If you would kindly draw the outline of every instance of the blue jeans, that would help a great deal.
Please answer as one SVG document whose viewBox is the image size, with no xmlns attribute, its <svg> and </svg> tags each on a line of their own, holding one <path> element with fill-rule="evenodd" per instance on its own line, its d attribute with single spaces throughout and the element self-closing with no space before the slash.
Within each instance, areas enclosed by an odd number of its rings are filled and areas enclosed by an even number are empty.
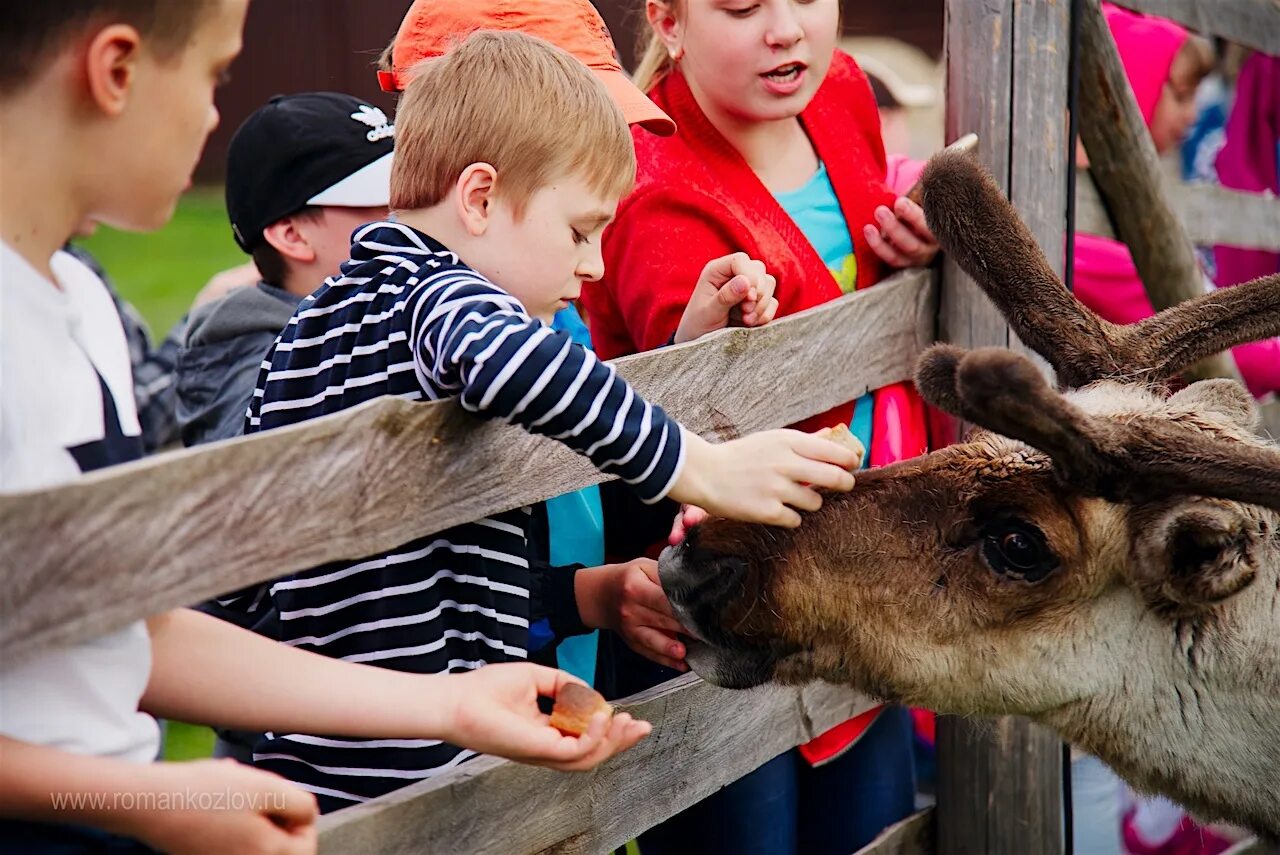
<svg viewBox="0 0 1280 855">
<path fill-rule="evenodd" d="M 135 840 L 81 825 L 41 823 L 18 820 L 0 820 L 0 852 L 27 855 L 160 855 L 155 850 Z"/>
<path fill-rule="evenodd" d="M 910 815 L 914 809 L 915 785 L 912 760 L 912 726 L 908 712 L 900 707 L 887 707 L 857 743 L 842 756 L 819 767 L 812 767 L 793 749 L 640 836 L 642 855 L 681 855 L 688 852 L 751 855 L 848 855 L 872 841 L 884 828 Z"/>
</svg>

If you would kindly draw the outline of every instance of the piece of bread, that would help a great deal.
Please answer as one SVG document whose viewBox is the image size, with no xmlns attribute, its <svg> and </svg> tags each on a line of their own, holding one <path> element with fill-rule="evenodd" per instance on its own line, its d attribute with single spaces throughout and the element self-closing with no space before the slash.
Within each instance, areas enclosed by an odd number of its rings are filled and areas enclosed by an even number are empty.
<svg viewBox="0 0 1280 855">
<path fill-rule="evenodd" d="M 853 435 L 845 424 L 841 423 L 833 427 L 825 428 L 817 432 L 822 436 L 849 448 L 855 451 L 858 456 L 857 462 L 849 470 L 853 472 L 859 469 L 865 454 L 865 448 L 859 439 Z"/>
<path fill-rule="evenodd" d="M 611 719 L 613 710 L 601 694 L 586 686 L 578 683 L 568 683 L 559 689 L 554 704 L 549 723 L 566 735 L 580 736 L 587 731 L 591 718 L 595 713 L 601 712 Z"/>
</svg>

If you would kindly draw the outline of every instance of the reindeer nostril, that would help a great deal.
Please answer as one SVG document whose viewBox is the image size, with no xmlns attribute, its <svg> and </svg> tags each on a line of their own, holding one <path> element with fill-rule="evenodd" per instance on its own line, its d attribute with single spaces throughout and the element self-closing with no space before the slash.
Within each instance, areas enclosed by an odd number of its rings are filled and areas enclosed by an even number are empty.
<svg viewBox="0 0 1280 855">
<path fill-rule="evenodd" d="M 664 549 L 659 559 L 659 574 L 661 583 L 668 596 L 674 601 L 701 601 L 717 599 L 739 586 L 748 568 L 748 562 L 742 557 L 730 555 L 720 555 L 691 548 L 687 543 Z"/>
</svg>

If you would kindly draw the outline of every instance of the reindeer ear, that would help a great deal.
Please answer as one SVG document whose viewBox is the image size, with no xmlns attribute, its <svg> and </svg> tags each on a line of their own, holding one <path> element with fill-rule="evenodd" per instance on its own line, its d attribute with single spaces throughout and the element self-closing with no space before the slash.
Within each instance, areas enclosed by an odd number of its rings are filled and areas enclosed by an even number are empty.
<svg viewBox="0 0 1280 855">
<path fill-rule="evenodd" d="M 922 353 L 917 362 L 914 379 L 917 389 L 925 400 L 942 410 L 954 416 L 963 417 L 962 403 L 957 392 L 956 377 L 958 365 L 966 353 L 964 349 L 943 343 L 939 343 L 930 347 Z"/>
<path fill-rule="evenodd" d="M 1176 616 L 1191 616 L 1205 611 L 1242 590 L 1254 581 L 1259 568 L 1259 552 L 1267 535 L 1261 518 L 1249 515 L 1244 506 L 1232 502 L 1196 497 L 1170 501 L 1158 507 L 1139 507 L 1134 509 L 1132 520 L 1134 559 L 1132 563 L 1135 584 L 1153 609 Z"/>
<path fill-rule="evenodd" d="M 1209 414 L 1252 433 L 1256 430 L 1260 422 L 1260 414 L 1252 397 L 1245 388 L 1236 381 L 1218 378 L 1193 383 L 1170 397 L 1169 404 L 1173 409 L 1186 412 Z"/>
</svg>

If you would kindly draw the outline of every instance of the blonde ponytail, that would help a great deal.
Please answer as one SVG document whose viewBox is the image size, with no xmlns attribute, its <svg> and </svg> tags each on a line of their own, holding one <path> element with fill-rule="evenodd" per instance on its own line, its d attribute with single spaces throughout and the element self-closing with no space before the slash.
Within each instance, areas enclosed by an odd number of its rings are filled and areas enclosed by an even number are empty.
<svg viewBox="0 0 1280 855">
<path fill-rule="evenodd" d="M 665 47 L 655 33 L 650 32 L 647 45 L 633 75 L 633 83 L 643 92 L 647 92 L 672 70 L 673 64 Z"/>
</svg>

